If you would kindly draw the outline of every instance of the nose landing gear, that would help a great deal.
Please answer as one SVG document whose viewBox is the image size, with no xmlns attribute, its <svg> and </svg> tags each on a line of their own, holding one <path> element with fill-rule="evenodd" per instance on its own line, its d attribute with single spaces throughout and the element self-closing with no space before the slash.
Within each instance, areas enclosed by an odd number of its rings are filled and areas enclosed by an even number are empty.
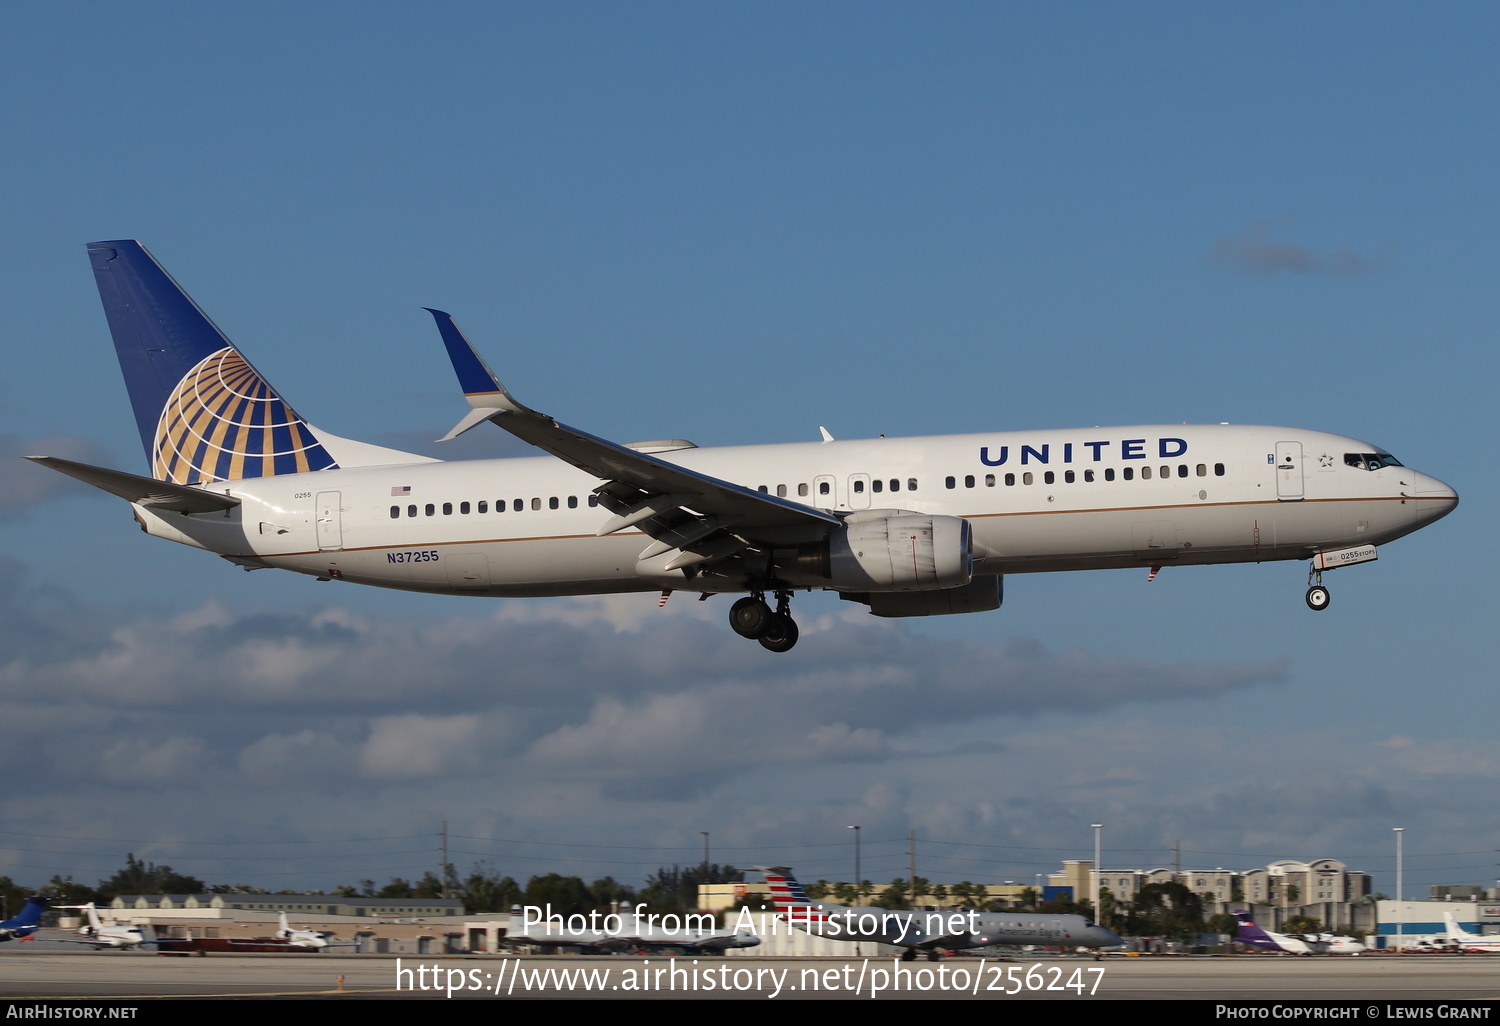
<svg viewBox="0 0 1500 1026">
<path fill-rule="evenodd" d="M 730 611 L 729 616 L 732 629 L 743 637 L 759 641 L 764 648 L 777 653 L 789 651 L 797 642 L 800 633 L 790 614 L 790 591 L 776 591 L 777 609 L 773 612 L 760 591 L 735 602 Z"/>
</svg>

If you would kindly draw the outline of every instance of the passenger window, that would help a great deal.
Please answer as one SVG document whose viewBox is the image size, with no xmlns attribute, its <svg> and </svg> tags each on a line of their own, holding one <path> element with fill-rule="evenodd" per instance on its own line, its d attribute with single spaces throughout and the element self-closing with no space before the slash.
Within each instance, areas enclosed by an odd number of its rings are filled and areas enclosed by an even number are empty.
<svg viewBox="0 0 1500 1026">
<path fill-rule="evenodd" d="M 996 479 L 994 474 L 987 474 L 985 477 L 985 483 L 986 487 L 994 487 L 996 484 Z"/>
<path fill-rule="evenodd" d="M 1006 486 L 1014 486 L 1016 483 L 1016 478 L 1014 473 L 1007 473 L 1004 477 L 1004 482 Z"/>
<path fill-rule="evenodd" d="M 1044 482 L 1049 485 L 1055 483 L 1056 477 L 1055 472 L 1051 471 L 1047 471 L 1044 475 Z"/>
<path fill-rule="evenodd" d="M 776 493 L 778 497 L 787 497 L 787 486 L 784 484 L 779 484 L 777 487 Z"/>
<path fill-rule="evenodd" d="M 435 515 L 436 510 L 434 504 L 425 504 L 425 515 L 430 517 Z"/>
<path fill-rule="evenodd" d="M 1196 476 L 1201 477 L 1207 476 L 1207 467 L 1203 464 L 1198 464 L 1196 467 Z"/>
<path fill-rule="evenodd" d="M 1225 465 L 1221 463 L 1216 463 L 1214 466 L 1214 475 L 1221 477 L 1225 475 Z"/>
<path fill-rule="evenodd" d="M 1123 480 L 1128 481 L 1132 480 L 1134 476 L 1134 468 L 1126 466 L 1122 471 Z M 1149 479 L 1149 468 L 1144 468 L 1144 477 Z"/>
<path fill-rule="evenodd" d="M 1069 470 L 1064 473 L 1064 479 L 1065 483 L 1075 483 L 1076 479 L 1075 471 Z"/>
<path fill-rule="evenodd" d="M 577 496 L 569 496 L 567 500 L 567 505 L 569 509 L 574 509 L 578 508 L 578 500 Z"/>
<path fill-rule="evenodd" d="M 761 493 L 765 494 L 769 494 L 769 489 L 767 485 L 760 485 L 757 490 Z"/>
<path fill-rule="evenodd" d="M 414 517 L 417 515 L 418 509 L 416 505 L 409 505 L 407 508 L 407 513 L 408 517 Z"/>
<path fill-rule="evenodd" d="M 488 500 L 480 500 L 477 505 L 477 512 L 480 514 L 484 514 L 488 512 Z"/>
<path fill-rule="evenodd" d="M 1171 477 L 1171 467 L 1163 465 L 1160 469 L 1160 475 L 1162 479 L 1167 479 Z"/>
<path fill-rule="evenodd" d="M 831 484 L 825 481 L 819 483 L 819 491 L 820 495 L 829 495 L 831 490 Z"/>
<path fill-rule="evenodd" d="M 555 510 L 559 508 L 559 497 L 550 497 L 548 501 L 549 509 Z"/>
<path fill-rule="evenodd" d="M 540 510 L 541 506 L 541 501 L 539 497 L 532 497 L 530 505 L 532 510 L 535 511 Z"/>
<path fill-rule="evenodd" d="M 597 507 L 599 503 L 596 495 L 591 494 L 588 498 L 588 507 Z"/>
<path fill-rule="evenodd" d="M 393 519 L 399 518 L 400 514 L 400 506 L 390 506 L 390 517 Z"/>
<path fill-rule="evenodd" d="M 452 515 L 453 511 L 453 505 L 450 501 L 443 504 L 443 515 Z"/>
<path fill-rule="evenodd" d="M 899 479 L 890 479 L 890 491 L 895 492 L 900 491 L 900 484 Z"/>
<path fill-rule="evenodd" d="M 945 477 L 945 485 L 947 489 L 954 489 L 956 486 L 956 479 L 952 476 Z"/>
<path fill-rule="evenodd" d="M 1143 466 L 1141 469 L 1141 480 L 1148 480 L 1152 479 L 1152 468 L 1148 466 Z"/>
<path fill-rule="evenodd" d="M 471 505 L 468 501 L 460 503 L 459 508 L 460 514 L 469 514 L 471 511 Z"/>
<path fill-rule="evenodd" d="M 910 478 L 907 482 L 907 491 L 917 491 L 918 483 L 916 478 Z"/>
<path fill-rule="evenodd" d="M 1106 482 L 1111 482 L 1115 480 L 1116 474 L 1114 468 L 1106 468 L 1104 472 L 1104 478 Z"/>
<path fill-rule="evenodd" d="M 1034 481 L 1034 476 L 1032 472 L 1024 472 L 1022 476 L 1023 485 L 1031 485 Z"/>
<path fill-rule="evenodd" d="M 1178 474 L 1179 478 L 1185 478 L 1189 476 L 1189 469 L 1187 465 L 1179 465 L 1178 470 Z"/>
<path fill-rule="evenodd" d="M 878 493 L 882 492 L 883 488 L 883 481 L 880 479 L 873 479 L 871 486 L 873 492 Z"/>
<path fill-rule="evenodd" d="M 1084 471 L 1084 479 L 1085 483 L 1091 483 L 1095 481 L 1095 472 L 1091 469 Z"/>
<path fill-rule="evenodd" d="M 976 483 L 974 475 L 966 475 L 964 482 L 966 488 L 974 488 Z"/>
<path fill-rule="evenodd" d="M 798 483 L 798 497 L 807 497 L 809 494 L 809 486 L 805 483 Z"/>
<path fill-rule="evenodd" d="M 853 490 L 855 494 L 863 494 L 864 490 L 864 480 L 854 480 Z"/>
<path fill-rule="evenodd" d="M 523 511 L 525 506 L 524 500 L 519 498 L 513 500 L 513 511 Z"/>
</svg>

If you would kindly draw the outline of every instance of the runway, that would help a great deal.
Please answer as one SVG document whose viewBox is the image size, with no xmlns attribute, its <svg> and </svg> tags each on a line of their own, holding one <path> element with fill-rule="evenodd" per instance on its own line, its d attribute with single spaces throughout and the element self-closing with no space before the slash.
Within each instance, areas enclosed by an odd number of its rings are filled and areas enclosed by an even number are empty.
<svg viewBox="0 0 1500 1026">
<path fill-rule="evenodd" d="M 1365 1005 L 1373 1001 L 1432 1000 L 1488 1003 L 1500 998 L 1500 961 L 1487 956 L 1241 957 L 1033 958 L 1010 960 L 947 958 L 938 963 L 830 958 L 576 957 L 428 956 L 417 959 L 382 956 L 268 955 L 169 957 L 137 952 L 25 952 L 9 946 L 0 956 L 0 998 L 57 1000 L 210 998 L 445 999 L 497 1000 L 606 998 L 905 999 L 1100 1001 L 1137 999 L 1216 1001 L 1316 1000 Z"/>
</svg>

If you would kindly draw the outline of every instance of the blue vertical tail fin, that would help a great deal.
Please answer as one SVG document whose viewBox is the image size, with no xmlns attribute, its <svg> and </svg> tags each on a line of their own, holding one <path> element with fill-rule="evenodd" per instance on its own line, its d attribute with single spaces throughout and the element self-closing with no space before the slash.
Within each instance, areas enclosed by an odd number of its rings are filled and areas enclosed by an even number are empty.
<svg viewBox="0 0 1500 1026">
<path fill-rule="evenodd" d="M 183 485 L 329 469 L 339 466 L 312 431 L 138 241 L 121 240 L 89 243 L 89 255 L 153 478 Z"/>
</svg>

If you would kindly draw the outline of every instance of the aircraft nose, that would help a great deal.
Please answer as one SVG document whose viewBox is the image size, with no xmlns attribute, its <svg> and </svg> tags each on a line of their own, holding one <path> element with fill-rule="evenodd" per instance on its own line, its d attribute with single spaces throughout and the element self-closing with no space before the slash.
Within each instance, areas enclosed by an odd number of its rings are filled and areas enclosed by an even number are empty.
<svg viewBox="0 0 1500 1026">
<path fill-rule="evenodd" d="M 1095 926 L 1092 932 L 1094 945 L 1100 947 L 1110 947 L 1121 946 L 1125 944 L 1125 940 L 1113 931 L 1101 926 Z"/>
<path fill-rule="evenodd" d="M 1441 518 L 1454 510 L 1458 503 L 1458 496 L 1455 490 L 1445 483 L 1429 475 L 1418 473 L 1414 484 L 1416 495 L 1414 517 L 1425 525 Z"/>
</svg>

